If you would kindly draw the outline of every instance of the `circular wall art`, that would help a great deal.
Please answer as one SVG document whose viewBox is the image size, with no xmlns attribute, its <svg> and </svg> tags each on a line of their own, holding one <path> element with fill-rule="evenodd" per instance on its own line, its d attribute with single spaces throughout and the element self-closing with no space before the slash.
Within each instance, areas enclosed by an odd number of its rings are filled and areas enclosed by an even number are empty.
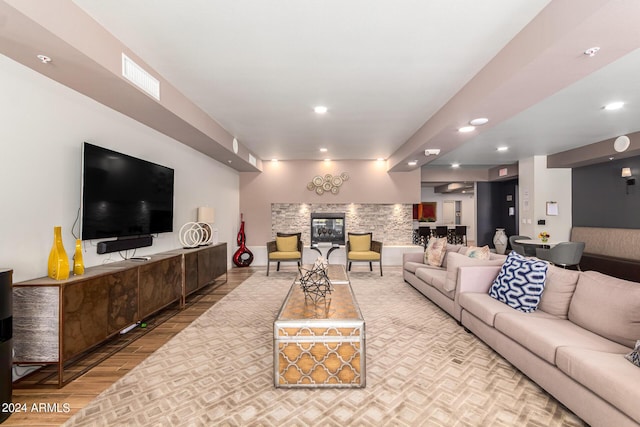
<svg viewBox="0 0 640 427">
<path fill-rule="evenodd" d="M 345 172 L 343 172 L 339 175 L 325 174 L 324 177 L 319 175 L 313 177 L 312 179 L 306 186 L 309 191 L 315 191 L 316 195 L 321 195 L 326 192 L 335 195 L 339 193 L 339 188 L 343 183 L 349 179 L 349 175 Z"/>
</svg>

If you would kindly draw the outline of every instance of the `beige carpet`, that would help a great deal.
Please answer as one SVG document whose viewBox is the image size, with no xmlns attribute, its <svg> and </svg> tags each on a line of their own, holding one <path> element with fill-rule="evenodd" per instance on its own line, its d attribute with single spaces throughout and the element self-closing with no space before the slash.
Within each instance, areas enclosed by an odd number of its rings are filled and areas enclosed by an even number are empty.
<svg viewBox="0 0 640 427">
<path fill-rule="evenodd" d="M 276 390 L 273 385 L 272 323 L 295 275 L 292 271 L 274 273 L 268 278 L 262 273 L 255 274 L 131 372 L 113 385 L 65 424 L 69 426 L 246 426 L 418 426 L 575 426 L 584 424 L 574 415 L 472 335 L 465 332 L 457 323 L 402 280 L 400 268 L 386 268 L 384 277 L 364 271 L 351 273 L 352 286 L 366 322 L 367 358 L 366 389 Z"/>
</svg>

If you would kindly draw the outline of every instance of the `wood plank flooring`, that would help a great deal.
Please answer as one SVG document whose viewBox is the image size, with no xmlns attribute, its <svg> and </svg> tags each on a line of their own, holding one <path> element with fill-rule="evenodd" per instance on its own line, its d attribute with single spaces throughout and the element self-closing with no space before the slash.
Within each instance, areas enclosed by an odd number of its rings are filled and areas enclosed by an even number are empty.
<svg viewBox="0 0 640 427">
<path fill-rule="evenodd" d="M 183 311 L 171 306 L 147 321 L 147 330 L 137 328 L 125 335 L 117 337 L 84 356 L 81 360 L 66 369 L 65 382 L 68 377 L 77 376 L 61 388 L 57 388 L 57 373 L 53 367 L 47 367 L 14 384 L 13 403 L 27 410 L 24 412 L 15 412 L 1 425 L 39 427 L 59 426 L 91 401 L 112 384 L 126 374 L 222 298 L 257 271 L 265 271 L 263 267 L 229 268 L 226 284 L 223 276 L 214 283 L 191 295 L 187 300 L 187 306 Z"/>
</svg>

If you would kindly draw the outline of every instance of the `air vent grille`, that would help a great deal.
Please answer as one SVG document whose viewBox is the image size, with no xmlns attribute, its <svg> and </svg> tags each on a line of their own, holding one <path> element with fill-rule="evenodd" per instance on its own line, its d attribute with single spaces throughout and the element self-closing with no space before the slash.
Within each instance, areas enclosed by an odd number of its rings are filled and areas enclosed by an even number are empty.
<svg viewBox="0 0 640 427">
<path fill-rule="evenodd" d="M 249 163 L 255 167 L 256 165 L 256 159 L 253 155 L 249 154 Z"/>
<path fill-rule="evenodd" d="M 160 86 L 159 81 L 123 53 L 122 56 L 122 75 L 132 83 L 159 101 L 160 98 Z"/>
</svg>

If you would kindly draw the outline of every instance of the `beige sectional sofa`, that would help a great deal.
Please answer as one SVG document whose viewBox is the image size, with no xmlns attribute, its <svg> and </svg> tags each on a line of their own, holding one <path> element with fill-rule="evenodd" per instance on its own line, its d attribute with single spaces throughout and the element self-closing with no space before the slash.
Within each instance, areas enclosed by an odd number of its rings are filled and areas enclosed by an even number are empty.
<svg viewBox="0 0 640 427">
<path fill-rule="evenodd" d="M 625 359 L 624 355 L 631 352 L 636 341 L 640 339 L 640 284 L 611 277 L 594 271 L 580 272 L 549 266 L 543 293 L 537 310 L 530 313 L 520 312 L 489 296 L 488 291 L 500 271 L 500 266 L 469 266 L 460 268 L 455 298 L 461 308 L 461 323 L 525 374 L 592 426 L 640 426 L 640 368 Z"/>
<path fill-rule="evenodd" d="M 444 259 L 441 266 L 434 266 L 424 263 L 424 253 L 403 253 L 403 279 L 410 284 L 454 318 L 459 321 L 461 310 L 456 297 L 456 289 L 458 281 L 458 274 L 460 266 L 483 265 L 502 265 L 506 256 L 492 253 L 489 260 L 480 260 L 468 257 L 462 253 L 467 250 L 467 246 L 447 244 Z"/>
</svg>

